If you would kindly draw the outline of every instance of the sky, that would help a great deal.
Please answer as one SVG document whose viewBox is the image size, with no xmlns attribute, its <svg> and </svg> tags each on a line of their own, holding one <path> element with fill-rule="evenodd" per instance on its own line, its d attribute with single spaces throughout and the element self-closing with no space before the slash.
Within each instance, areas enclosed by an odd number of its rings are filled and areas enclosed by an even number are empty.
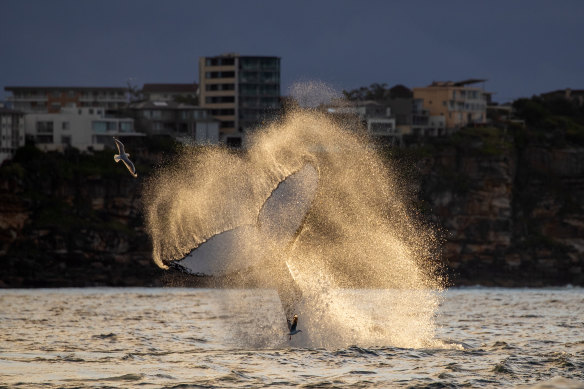
<svg viewBox="0 0 584 389">
<path fill-rule="evenodd" d="M 236 0 L 169 0 L 165 1 L 135 0 L 0 0 L 0 101 L 8 96 L 4 86 L 126 86 L 129 81 L 140 87 L 145 83 L 181 83 L 198 82 L 198 58 L 232 52 L 244 55 L 281 56 L 281 92 L 285 96 L 296 81 L 315 80 L 324 82 L 336 90 L 348 90 L 375 83 L 402 84 L 410 88 L 429 85 L 432 81 L 461 80 L 471 78 L 487 78 L 484 88 L 494 93 L 493 99 L 501 103 L 562 88 L 584 89 L 584 0 L 543 1 L 537 0 L 442 1 L 342 0 Z"/>
</svg>

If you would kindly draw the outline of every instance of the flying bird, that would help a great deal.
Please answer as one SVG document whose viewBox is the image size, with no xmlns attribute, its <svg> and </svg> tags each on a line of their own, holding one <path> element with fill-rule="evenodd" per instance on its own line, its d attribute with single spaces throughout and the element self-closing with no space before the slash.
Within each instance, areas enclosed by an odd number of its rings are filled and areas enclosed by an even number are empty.
<svg viewBox="0 0 584 389">
<path fill-rule="evenodd" d="M 300 332 L 302 332 L 302 330 L 297 330 L 297 328 L 298 316 L 296 315 L 295 314 L 291 323 L 288 319 L 287 322 L 289 330 L 289 340 L 291 340 L 292 336 Z"/>
<path fill-rule="evenodd" d="M 114 155 L 114 159 L 116 163 L 120 161 L 121 160 L 125 165 L 133 177 L 137 178 L 136 170 L 134 165 L 130 160 L 129 158 L 130 154 L 125 152 L 125 149 L 123 143 L 116 138 L 114 136 L 114 140 L 118 149 L 118 154 Z"/>
</svg>

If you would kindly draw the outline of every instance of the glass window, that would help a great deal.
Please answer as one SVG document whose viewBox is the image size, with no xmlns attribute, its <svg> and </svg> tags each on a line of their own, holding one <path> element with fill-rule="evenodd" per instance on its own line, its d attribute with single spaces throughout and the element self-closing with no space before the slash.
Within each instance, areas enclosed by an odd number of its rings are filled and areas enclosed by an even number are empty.
<svg viewBox="0 0 584 389">
<path fill-rule="evenodd" d="M 70 128 L 70 123 L 68 121 L 64 121 L 63 123 L 62 121 L 62 130 L 69 130 Z"/>
<path fill-rule="evenodd" d="M 38 133 L 53 133 L 53 122 L 51 121 L 40 121 L 36 123 L 37 134 Z"/>
<path fill-rule="evenodd" d="M 120 122 L 120 131 L 123 132 L 132 132 L 133 130 L 133 122 L 131 121 L 124 121 Z"/>
<path fill-rule="evenodd" d="M 107 130 L 107 122 L 103 121 L 93 121 L 92 124 L 92 128 L 94 132 L 105 133 Z"/>
<path fill-rule="evenodd" d="M 208 91 L 227 90 L 234 90 L 235 85 L 233 84 L 207 84 L 205 88 Z"/>
</svg>

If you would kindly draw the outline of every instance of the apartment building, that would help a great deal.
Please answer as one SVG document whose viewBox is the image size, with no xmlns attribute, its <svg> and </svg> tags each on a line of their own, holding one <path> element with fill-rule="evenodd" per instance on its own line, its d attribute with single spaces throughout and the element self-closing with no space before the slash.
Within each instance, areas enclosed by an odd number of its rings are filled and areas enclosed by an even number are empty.
<svg viewBox="0 0 584 389">
<path fill-rule="evenodd" d="M 351 120 L 350 117 L 356 118 L 360 124 L 363 125 L 369 135 L 385 142 L 393 144 L 401 144 L 401 133 L 397 130 L 395 118 L 392 115 L 391 108 L 387 105 L 374 101 L 359 101 L 351 102 L 343 101 L 338 104 L 329 105 L 324 108 L 327 113 L 340 117 L 346 117 L 346 120 Z"/>
<path fill-rule="evenodd" d="M 5 90 L 13 94 L 7 98 L 13 109 L 26 113 L 56 113 L 60 112 L 62 108 L 81 107 L 100 107 L 107 110 L 114 110 L 122 108 L 127 102 L 127 89 L 122 87 L 82 87 L 60 86 L 51 87 L 33 86 L 28 87 L 22 86 L 6 86 Z"/>
<path fill-rule="evenodd" d="M 442 82 L 434 82 L 430 85 L 426 87 L 413 88 L 414 99 L 418 99 L 422 100 L 424 109 L 428 111 L 430 116 L 443 116 L 445 123 L 447 129 L 458 129 L 469 125 L 486 123 L 486 111 L 490 93 L 485 91 L 480 87 L 472 86 L 472 85 L 485 82 L 487 80 L 477 79 L 471 79 L 455 82 L 450 81 Z"/>
<path fill-rule="evenodd" d="M 142 94 L 145 100 L 152 101 L 174 102 L 178 100 L 195 101 L 197 97 L 198 85 L 194 83 L 188 84 L 148 83 L 143 85 Z"/>
<path fill-rule="evenodd" d="M 136 121 L 136 126 L 139 130 L 151 135 L 167 135 L 186 143 L 194 142 L 198 144 L 217 144 L 219 141 L 219 121 L 210 116 L 207 109 L 200 107 L 175 102 L 159 101 L 142 101 L 144 102 L 134 103 L 128 106 Z"/>
<path fill-rule="evenodd" d="M 25 141 L 24 117 L 23 113 L 15 110 L 0 107 L 0 165 L 4 160 L 11 159 L 18 148 L 24 146 Z"/>
<path fill-rule="evenodd" d="M 74 147 L 82 151 L 93 150 L 103 150 L 106 145 L 111 145 L 113 136 L 120 137 L 143 136 L 145 135 L 134 131 L 134 120 L 130 118 L 109 118 L 105 116 L 104 108 L 72 107 L 61 108 L 60 113 L 38 113 L 26 114 L 24 118 L 25 132 L 27 138 L 34 142 L 37 147 L 45 151 L 62 151 L 68 147 Z"/>
<path fill-rule="evenodd" d="M 267 56 L 242 56 L 238 54 L 225 54 L 213 57 L 200 57 L 199 62 L 199 104 L 210 110 L 211 115 L 220 121 L 220 141 L 231 146 L 241 146 L 245 132 L 251 130 L 264 120 L 270 117 L 280 108 L 280 58 Z"/>
</svg>

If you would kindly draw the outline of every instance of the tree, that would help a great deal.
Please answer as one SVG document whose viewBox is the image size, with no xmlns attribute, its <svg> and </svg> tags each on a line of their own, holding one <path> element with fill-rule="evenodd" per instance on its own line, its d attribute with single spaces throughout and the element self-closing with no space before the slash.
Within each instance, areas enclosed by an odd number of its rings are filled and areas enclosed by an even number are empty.
<svg viewBox="0 0 584 389">
<path fill-rule="evenodd" d="M 374 83 L 367 87 L 362 87 L 348 91 L 343 90 L 343 94 L 348 100 L 355 101 L 373 100 L 380 102 L 386 102 L 391 99 L 398 98 L 411 98 L 412 94 L 411 90 L 403 85 L 399 84 L 389 88 L 386 83 Z"/>
</svg>

